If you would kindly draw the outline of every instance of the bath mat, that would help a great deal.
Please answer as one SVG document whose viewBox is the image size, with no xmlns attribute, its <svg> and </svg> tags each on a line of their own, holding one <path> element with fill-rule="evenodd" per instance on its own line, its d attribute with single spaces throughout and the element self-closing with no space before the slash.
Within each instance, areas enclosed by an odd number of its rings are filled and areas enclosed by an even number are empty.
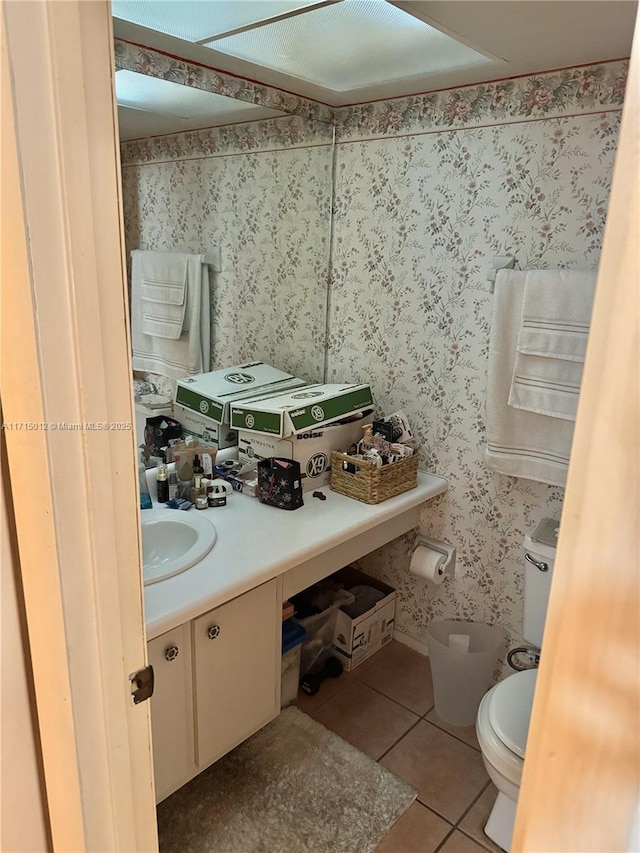
<svg viewBox="0 0 640 853">
<path fill-rule="evenodd" d="M 369 853 L 415 799 L 416 791 L 389 771 L 296 708 L 290 706 L 269 724 L 163 802 L 157 808 L 160 853 Z"/>
</svg>

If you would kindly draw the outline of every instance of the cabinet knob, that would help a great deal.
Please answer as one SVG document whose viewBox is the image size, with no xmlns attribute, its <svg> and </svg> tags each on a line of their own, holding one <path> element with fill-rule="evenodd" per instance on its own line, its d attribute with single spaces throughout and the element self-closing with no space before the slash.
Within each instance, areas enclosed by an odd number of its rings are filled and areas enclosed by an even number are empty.
<svg viewBox="0 0 640 853">
<path fill-rule="evenodd" d="M 179 653 L 179 647 L 174 645 L 165 649 L 165 659 L 170 662 L 174 660 L 178 657 Z"/>
<path fill-rule="evenodd" d="M 215 639 L 221 634 L 221 630 L 219 625 L 213 625 L 208 628 L 208 637 L 211 639 Z"/>
</svg>

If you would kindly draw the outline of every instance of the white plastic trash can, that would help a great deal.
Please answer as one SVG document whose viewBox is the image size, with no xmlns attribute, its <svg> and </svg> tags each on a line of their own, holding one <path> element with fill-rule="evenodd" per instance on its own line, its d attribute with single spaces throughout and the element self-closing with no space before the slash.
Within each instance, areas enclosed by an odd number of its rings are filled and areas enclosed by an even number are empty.
<svg viewBox="0 0 640 853">
<path fill-rule="evenodd" d="M 459 726 L 470 726 L 475 724 L 479 703 L 489 687 L 492 676 L 506 639 L 504 631 L 500 626 L 454 620 L 431 621 L 427 631 L 436 712 L 443 721 Z"/>
</svg>

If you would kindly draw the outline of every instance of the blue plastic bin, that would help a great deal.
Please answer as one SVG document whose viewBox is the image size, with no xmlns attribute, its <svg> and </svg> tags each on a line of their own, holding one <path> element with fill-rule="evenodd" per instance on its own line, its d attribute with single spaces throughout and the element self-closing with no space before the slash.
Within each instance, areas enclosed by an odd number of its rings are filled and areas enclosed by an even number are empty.
<svg viewBox="0 0 640 853">
<path fill-rule="evenodd" d="M 281 709 L 295 701 L 297 695 L 300 676 L 300 660 L 302 644 L 306 634 L 305 628 L 290 619 L 282 623 L 282 651 L 281 674 Z"/>
</svg>

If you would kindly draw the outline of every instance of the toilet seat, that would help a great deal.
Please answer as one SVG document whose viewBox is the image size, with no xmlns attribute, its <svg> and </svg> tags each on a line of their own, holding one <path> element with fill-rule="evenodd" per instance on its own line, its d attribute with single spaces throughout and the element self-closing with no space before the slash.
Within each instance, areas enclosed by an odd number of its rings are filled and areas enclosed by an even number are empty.
<svg viewBox="0 0 640 853">
<path fill-rule="evenodd" d="M 519 672 L 505 679 L 497 685 L 488 709 L 489 720 L 493 730 L 501 741 L 509 750 L 520 758 L 524 759 L 538 669 L 531 669 Z"/>
<path fill-rule="evenodd" d="M 527 670 L 508 677 L 494 687 L 484 696 L 479 709 L 476 728 L 479 743 L 484 757 L 494 768 L 513 784 L 519 787 L 537 673 L 537 670 Z"/>
</svg>

